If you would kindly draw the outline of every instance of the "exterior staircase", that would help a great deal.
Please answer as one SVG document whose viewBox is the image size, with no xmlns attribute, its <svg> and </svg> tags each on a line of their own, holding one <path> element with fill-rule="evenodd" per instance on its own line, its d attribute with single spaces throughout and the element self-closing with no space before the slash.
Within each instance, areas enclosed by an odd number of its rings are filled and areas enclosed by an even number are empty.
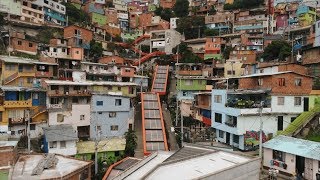
<svg viewBox="0 0 320 180">
<path fill-rule="evenodd" d="M 19 77 L 19 73 L 17 72 L 11 75 L 5 79 L 4 78 L 4 83 L 5 85 L 8 84 L 13 81 Z"/>
<path fill-rule="evenodd" d="M 153 52 L 146 55 L 141 58 L 140 61 L 141 64 L 150 59 L 153 57 L 163 55 L 167 54 L 166 53 L 161 51 L 155 51 L 157 52 Z M 136 60 L 134 63 L 135 66 L 139 65 L 139 60 Z"/>
<path fill-rule="evenodd" d="M 30 113 L 30 117 L 33 118 L 34 118 L 39 115 L 47 111 L 46 106 L 36 106 L 35 108 L 31 109 Z"/>
<path fill-rule="evenodd" d="M 320 106 L 317 106 L 315 107 L 309 111 L 304 112 L 299 115 L 293 122 L 289 124 L 287 128 L 283 131 L 279 131 L 278 134 L 278 135 L 295 136 L 312 120 L 318 115 L 320 114 Z"/>
</svg>

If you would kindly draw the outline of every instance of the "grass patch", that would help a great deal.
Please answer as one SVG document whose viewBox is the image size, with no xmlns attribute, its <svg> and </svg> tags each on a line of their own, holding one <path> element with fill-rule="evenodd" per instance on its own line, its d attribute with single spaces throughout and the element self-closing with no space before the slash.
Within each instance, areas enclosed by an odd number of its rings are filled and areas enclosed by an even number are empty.
<svg viewBox="0 0 320 180">
<path fill-rule="evenodd" d="M 306 122 L 308 121 L 316 115 L 316 114 L 320 112 L 320 106 L 317 106 L 310 111 L 304 112 L 301 114 L 291 123 L 289 125 L 284 131 L 279 134 L 280 135 L 284 135 L 289 136 L 291 135 Z"/>
</svg>

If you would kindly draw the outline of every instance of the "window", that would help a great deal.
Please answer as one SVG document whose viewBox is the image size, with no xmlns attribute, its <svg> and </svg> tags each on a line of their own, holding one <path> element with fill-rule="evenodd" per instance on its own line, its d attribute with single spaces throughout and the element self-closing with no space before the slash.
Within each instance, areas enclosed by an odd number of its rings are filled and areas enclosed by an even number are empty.
<svg viewBox="0 0 320 180">
<path fill-rule="evenodd" d="M 6 64 L 5 66 L 6 70 L 10 71 L 14 71 L 15 69 L 15 65 L 13 64 Z"/>
<path fill-rule="evenodd" d="M 74 88 L 73 86 L 74 90 L 80 90 L 80 86 L 74 86 Z"/>
<path fill-rule="evenodd" d="M 262 86 L 263 84 L 263 80 L 264 79 L 260 78 L 258 80 L 258 86 Z"/>
<path fill-rule="evenodd" d="M 283 162 L 285 161 L 284 155 L 285 155 L 283 152 L 275 150 L 273 150 L 273 159 L 276 160 Z"/>
<path fill-rule="evenodd" d="M 103 106 L 103 101 L 97 101 L 96 104 L 98 106 Z"/>
<path fill-rule="evenodd" d="M 98 112 L 98 114 L 102 114 L 102 112 Z"/>
<path fill-rule="evenodd" d="M 296 78 L 295 81 L 295 86 L 301 86 L 302 82 L 301 84 L 302 80 L 301 78 Z"/>
<path fill-rule="evenodd" d="M 22 45 L 22 41 L 18 41 L 18 45 Z"/>
<path fill-rule="evenodd" d="M 116 117 L 116 112 L 109 112 L 109 117 L 112 118 Z"/>
<path fill-rule="evenodd" d="M 122 102 L 122 100 L 120 99 L 115 99 L 115 106 L 121 106 Z"/>
<path fill-rule="evenodd" d="M 59 87 L 55 85 L 53 85 L 49 88 L 52 90 L 59 90 Z"/>
<path fill-rule="evenodd" d="M 30 124 L 30 130 L 36 130 L 36 125 L 34 124 Z"/>
<path fill-rule="evenodd" d="M 121 87 L 118 87 L 118 91 L 121 91 Z"/>
<path fill-rule="evenodd" d="M 183 96 L 187 96 L 187 92 L 185 91 L 183 91 L 182 94 Z"/>
<path fill-rule="evenodd" d="M 72 97 L 72 103 L 77 104 L 79 103 L 79 101 L 78 97 Z"/>
<path fill-rule="evenodd" d="M 219 136 L 220 138 L 224 138 L 224 132 L 221 130 L 219 130 Z"/>
<path fill-rule="evenodd" d="M 217 103 L 221 103 L 222 101 L 222 96 L 220 95 L 214 95 L 214 102 Z"/>
<path fill-rule="evenodd" d="M 27 83 L 29 84 L 33 83 L 33 78 L 27 78 Z"/>
<path fill-rule="evenodd" d="M 53 141 L 49 143 L 49 147 L 52 149 L 53 148 L 57 148 L 57 141 Z"/>
<path fill-rule="evenodd" d="M 185 85 L 191 86 L 193 83 L 193 81 L 191 80 L 185 80 Z"/>
<path fill-rule="evenodd" d="M 74 53 L 79 54 L 79 51 L 77 51 Z"/>
<path fill-rule="evenodd" d="M 239 144 L 239 136 L 237 135 L 233 135 L 233 142 Z"/>
<path fill-rule="evenodd" d="M 301 106 L 301 104 L 302 98 L 300 97 L 294 97 L 294 105 L 297 106 Z"/>
<path fill-rule="evenodd" d="M 234 71 L 228 70 L 227 73 L 229 75 L 235 75 L 235 71 L 233 70 Z"/>
<path fill-rule="evenodd" d="M 29 43 L 29 47 L 33 47 L 33 44 L 31 43 Z"/>
<path fill-rule="evenodd" d="M 111 127 L 110 125 L 110 130 L 113 131 L 118 131 L 118 125 L 112 125 Z"/>
<path fill-rule="evenodd" d="M 85 115 L 80 115 L 80 120 L 85 120 Z"/>
<path fill-rule="evenodd" d="M 32 94 L 33 98 L 34 99 L 39 99 L 39 94 L 38 93 L 34 93 Z"/>
<path fill-rule="evenodd" d="M 65 148 L 66 148 L 66 141 L 60 141 L 60 149 Z"/>
<path fill-rule="evenodd" d="M 278 85 L 281 86 L 285 86 L 285 78 L 278 78 Z"/>
<path fill-rule="evenodd" d="M 64 115 L 62 114 L 57 114 L 57 122 L 64 122 Z"/>
<path fill-rule="evenodd" d="M 220 123 L 222 123 L 222 114 L 218 113 L 215 113 L 215 122 Z"/>
<path fill-rule="evenodd" d="M 101 126 L 96 126 L 96 130 L 99 131 L 101 131 Z"/>
<path fill-rule="evenodd" d="M 284 105 L 284 101 L 285 101 L 284 97 L 278 97 L 277 100 L 278 100 L 277 104 L 280 105 Z"/>
<path fill-rule="evenodd" d="M 278 116 L 277 121 L 278 119 L 278 131 L 282 131 L 283 129 L 283 116 Z"/>
<path fill-rule="evenodd" d="M 112 90 L 112 86 L 107 86 L 107 88 L 109 91 Z"/>
</svg>

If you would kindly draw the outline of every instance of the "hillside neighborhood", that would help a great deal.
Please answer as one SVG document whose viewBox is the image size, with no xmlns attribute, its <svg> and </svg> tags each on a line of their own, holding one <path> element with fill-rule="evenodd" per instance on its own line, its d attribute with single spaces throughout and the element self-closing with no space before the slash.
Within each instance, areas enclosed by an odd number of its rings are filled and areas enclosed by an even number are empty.
<svg viewBox="0 0 320 180">
<path fill-rule="evenodd" d="M 266 180 L 320 180 L 320 0 L 0 0 L 0 180 L 66 179 L 79 180 L 165 179 Z"/>
</svg>

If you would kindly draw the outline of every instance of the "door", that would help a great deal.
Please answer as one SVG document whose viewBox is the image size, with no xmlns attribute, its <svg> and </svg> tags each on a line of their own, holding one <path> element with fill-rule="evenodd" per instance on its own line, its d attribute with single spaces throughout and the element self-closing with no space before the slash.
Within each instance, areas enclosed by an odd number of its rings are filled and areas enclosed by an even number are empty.
<svg viewBox="0 0 320 180">
<path fill-rule="evenodd" d="M 296 172 L 297 176 L 298 176 L 302 177 L 302 173 L 304 173 L 305 167 L 305 158 L 300 156 L 296 156 Z"/>
<path fill-rule="evenodd" d="M 278 116 L 278 131 L 282 131 L 283 129 L 283 116 Z"/>
<path fill-rule="evenodd" d="M 230 142 L 230 133 L 226 132 L 226 144 L 228 144 L 229 146 Z"/>
<path fill-rule="evenodd" d="M 306 97 L 305 96 L 303 104 L 304 106 L 304 111 L 309 111 L 309 99 L 310 98 Z"/>
<path fill-rule="evenodd" d="M 23 65 L 19 65 L 18 67 L 18 71 L 21 72 L 23 72 Z"/>
</svg>

